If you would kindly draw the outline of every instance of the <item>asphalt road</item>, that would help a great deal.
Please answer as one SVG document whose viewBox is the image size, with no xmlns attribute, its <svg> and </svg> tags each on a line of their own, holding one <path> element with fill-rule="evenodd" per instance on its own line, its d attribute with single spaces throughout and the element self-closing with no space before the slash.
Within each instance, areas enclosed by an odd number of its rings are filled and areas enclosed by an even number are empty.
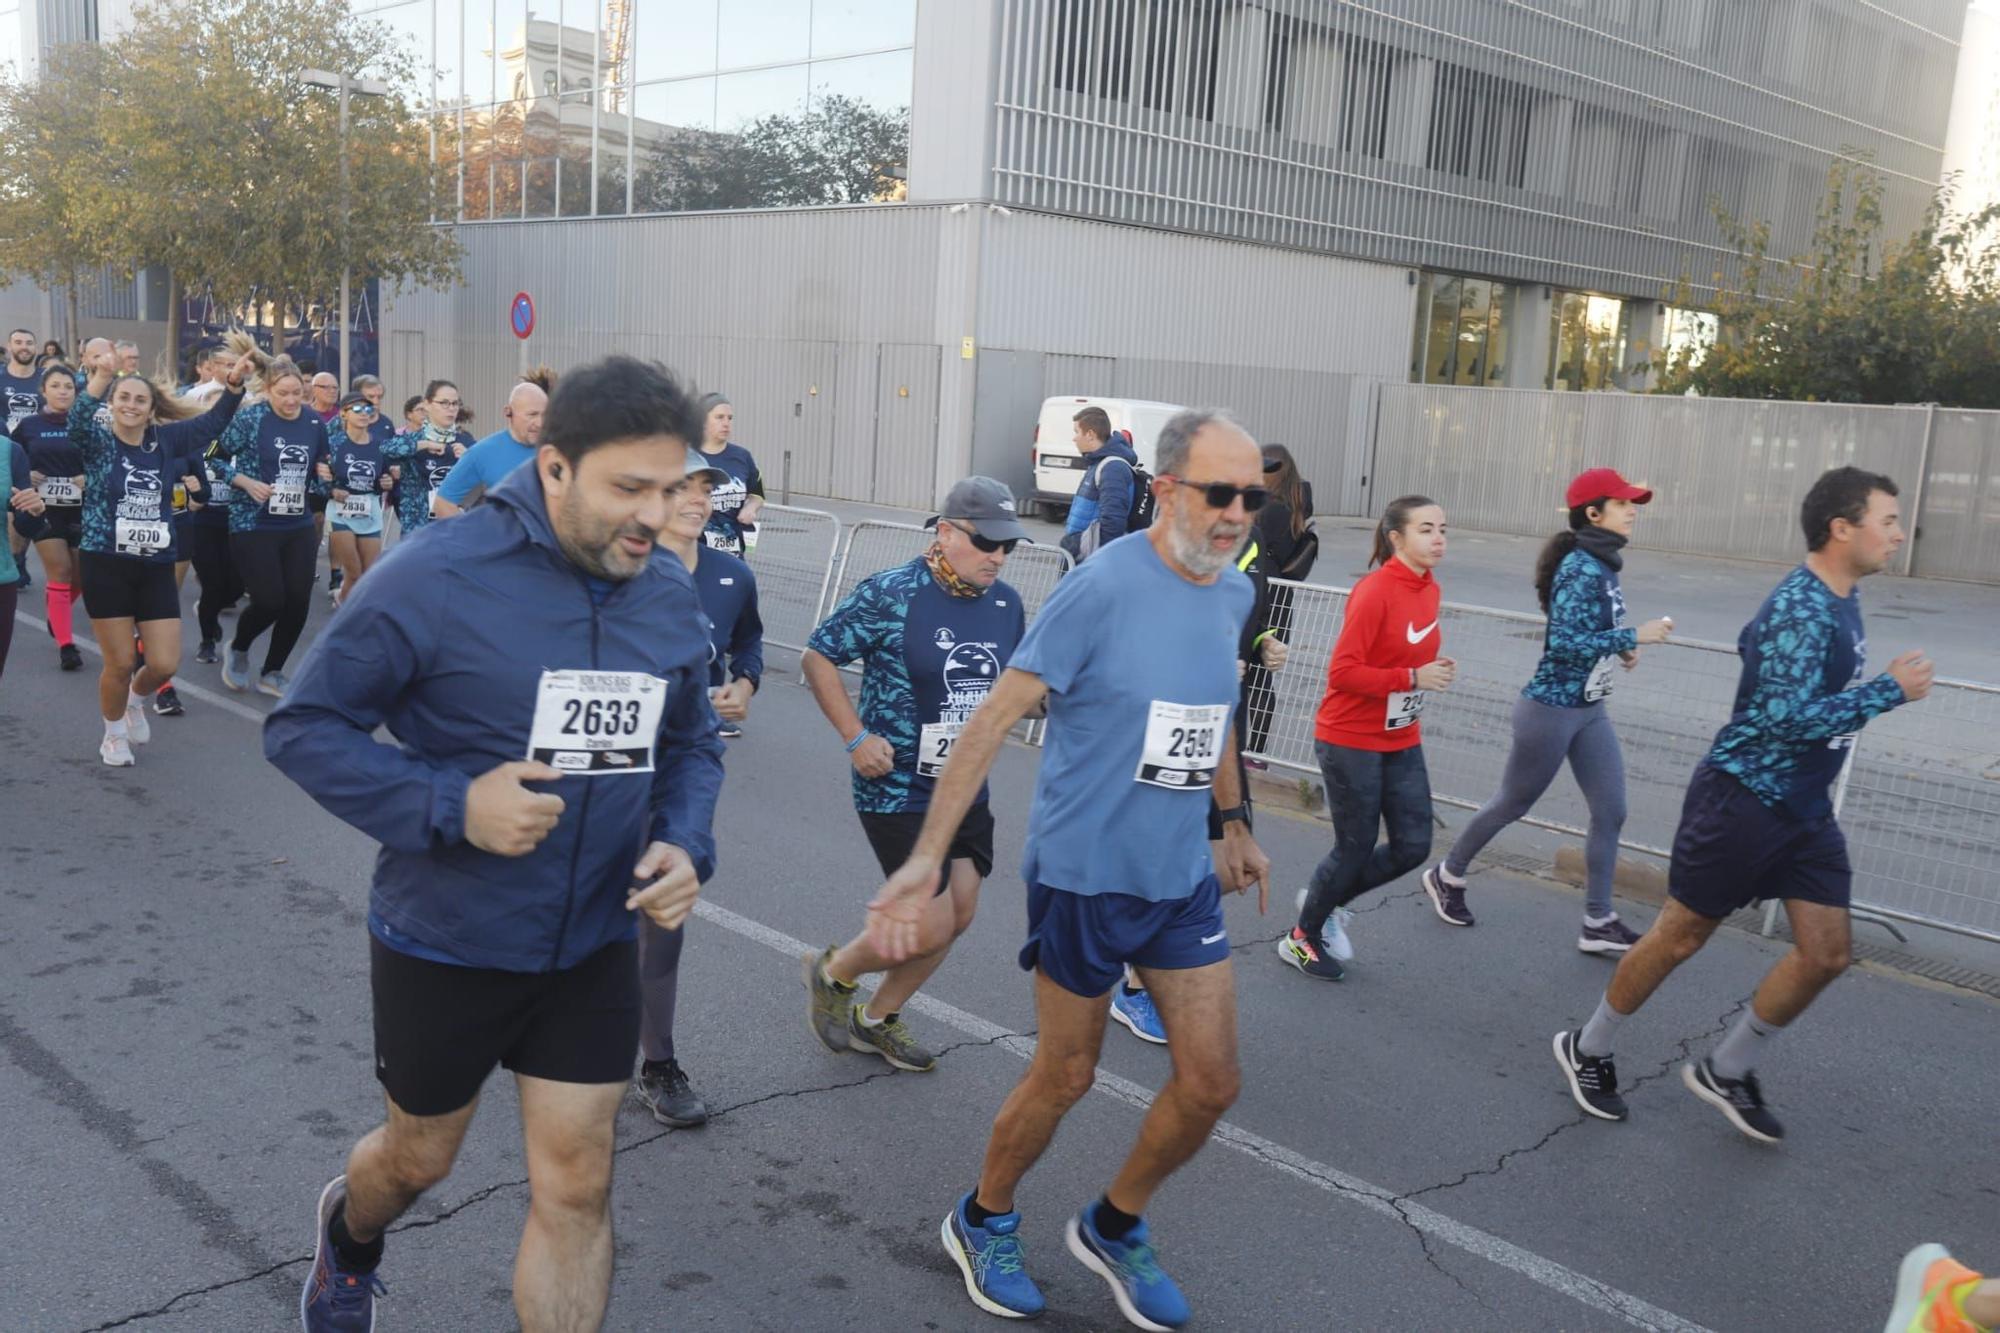
<svg viewBox="0 0 2000 1333">
<path fill-rule="evenodd" d="M 1762 1073 L 1791 1138 L 1776 1152 L 1745 1141 L 1679 1085 L 1677 1062 L 1717 1034 L 1782 945 L 1726 931 L 1625 1029 L 1620 1056 L 1635 1115 L 1624 1126 L 1585 1122 L 1564 1093 L 1548 1037 L 1589 1014 L 1609 969 L 1572 949 L 1577 896 L 1540 882 L 1491 873 L 1476 881 L 1477 930 L 1444 928 L 1410 879 L 1366 901 L 1354 933 L 1362 956 L 1344 985 L 1308 983 L 1272 954 L 1292 892 L 1324 849 L 1323 825 L 1273 813 L 1260 826 L 1280 873 L 1271 915 L 1232 900 L 1246 1090 L 1215 1142 L 1161 1193 L 1150 1220 L 1204 1328 L 1863 1329 L 1878 1327 L 1898 1255 L 1931 1238 L 1992 1264 L 2000 1182 L 1990 1110 L 2000 1058 L 1995 1004 L 1979 996 L 1856 970 L 1775 1046 Z M 134 770 L 99 766 L 92 672 L 59 675 L 39 630 L 22 625 L 0 703 L 0 902 L 7 991 L 0 1003 L 0 1110 L 9 1140 L 0 1329 L 277 1328 L 294 1318 L 318 1190 L 381 1112 L 371 1069 L 363 914 L 373 850 L 261 762 L 253 715 L 267 700 L 223 695 L 212 668 L 190 667 L 187 717 L 161 720 Z M 1037 753 L 1010 746 L 994 777 L 1001 857 L 982 912 L 912 1022 L 949 1052 L 936 1074 L 910 1075 L 820 1049 L 805 1031 L 796 949 L 850 934 L 877 874 L 847 803 L 846 760 L 778 656 L 745 738 L 733 744 L 719 830 L 723 864 L 686 951 L 679 1047 L 717 1115 L 703 1130 L 665 1133 L 635 1107 L 621 1121 L 615 1329 L 981 1328 L 936 1240 L 938 1218 L 974 1177 L 989 1117 L 1019 1074 L 1034 1027 L 1028 982 L 1013 963 L 1024 921 L 1017 860 Z M 505 1328 L 512 1250 L 527 1197 L 510 1086 L 494 1081 L 457 1170 L 391 1237 L 380 1328 Z M 1021 1193 L 1029 1258 L 1059 1330 L 1122 1327 L 1106 1292 L 1062 1251 L 1061 1221 L 1103 1187 L 1168 1059 L 1113 1028 L 1098 1081 Z"/>
</svg>

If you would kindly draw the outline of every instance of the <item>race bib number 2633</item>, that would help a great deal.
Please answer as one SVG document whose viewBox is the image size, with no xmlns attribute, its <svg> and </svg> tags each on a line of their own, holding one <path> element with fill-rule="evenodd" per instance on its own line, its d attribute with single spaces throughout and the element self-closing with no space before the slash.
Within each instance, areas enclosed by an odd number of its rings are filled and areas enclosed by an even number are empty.
<svg viewBox="0 0 2000 1333">
<path fill-rule="evenodd" d="M 1228 732 L 1231 709 L 1229 705 L 1187 705 L 1155 700 L 1150 706 L 1141 758 L 1135 781 L 1174 790 L 1206 791 L 1212 787 L 1215 772 Z"/>
<path fill-rule="evenodd" d="M 654 765 L 654 746 L 670 682 L 641 672 L 544 671 L 538 686 L 528 759 L 580 776 L 651 772 Z"/>
</svg>

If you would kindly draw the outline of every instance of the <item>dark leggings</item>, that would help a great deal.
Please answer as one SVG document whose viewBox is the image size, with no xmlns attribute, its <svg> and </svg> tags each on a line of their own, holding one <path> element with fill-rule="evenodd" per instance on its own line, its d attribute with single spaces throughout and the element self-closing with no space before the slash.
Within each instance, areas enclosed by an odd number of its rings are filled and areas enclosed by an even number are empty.
<svg viewBox="0 0 2000 1333">
<path fill-rule="evenodd" d="M 197 616 L 201 639 L 219 641 L 223 636 L 219 618 L 221 611 L 240 600 L 245 590 L 230 548 L 230 535 L 225 525 L 191 525 L 183 526 L 180 535 L 182 546 L 200 583 Z"/>
<path fill-rule="evenodd" d="M 0 589 L 0 675 L 3 675 L 12 641 L 18 597 L 18 586 L 10 583 Z"/>
<path fill-rule="evenodd" d="M 231 651 L 245 651 L 266 628 L 273 629 L 262 672 L 282 671 L 306 624 L 312 591 L 317 538 L 311 526 L 230 534 L 230 550 L 251 604 L 239 617 Z"/>
<path fill-rule="evenodd" d="M 670 931 L 662 929 L 642 914 L 639 944 L 641 990 L 642 994 L 641 1051 L 646 1061 L 664 1061 L 674 1058 L 673 1032 L 677 1000 L 678 974 L 686 926 Z"/>
<path fill-rule="evenodd" d="M 1428 858 L 1432 841 L 1432 799 L 1421 745 L 1386 753 L 1315 742 L 1335 832 L 1335 846 L 1314 870 L 1299 925 L 1309 939 L 1318 939 L 1333 910 L 1422 866 Z M 1377 833 L 1386 825 L 1387 841 L 1377 845 Z"/>
</svg>

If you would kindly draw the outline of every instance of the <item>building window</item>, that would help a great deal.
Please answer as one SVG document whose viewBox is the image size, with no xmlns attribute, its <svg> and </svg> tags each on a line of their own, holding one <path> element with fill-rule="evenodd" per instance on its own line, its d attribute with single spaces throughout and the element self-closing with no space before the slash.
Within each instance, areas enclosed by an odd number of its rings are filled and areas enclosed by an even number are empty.
<svg viewBox="0 0 2000 1333">
<path fill-rule="evenodd" d="M 1483 278 L 1427 273 L 1419 284 L 1420 304 L 1412 379 L 1417 382 L 1478 387 L 1504 384 L 1515 290 L 1511 285 Z"/>
<path fill-rule="evenodd" d="M 1471 178 L 1517 187 L 1523 184 L 1526 165 L 1531 94 L 1519 84 L 1449 64 L 1438 65 L 1432 95 L 1430 140 L 1426 160 L 1429 168 Z"/>
<path fill-rule="evenodd" d="M 1219 5 L 1181 0 L 1152 0 L 1148 13 L 1145 60 L 1144 104 L 1147 108 L 1207 120 L 1213 120 L 1221 31 L 1222 10 Z"/>
<path fill-rule="evenodd" d="M 1114 0 L 1059 0 L 1055 13 L 1055 57 L 1053 79 L 1058 88 L 1120 101 L 1129 97 L 1131 60 L 1136 11 L 1132 5 Z"/>
<path fill-rule="evenodd" d="M 1391 81 L 1397 56 L 1390 48 L 1360 41 L 1349 41 L 1343 49 L 1343 76 L 1341 88 L 1341 147 L 1344 151 L 1379 159 L 1385 156 Z"/>
<path fill-rule="evenodd" d="M 1627 350 L 1630 339 L 1632 304 L 1616 298 L 1577 292 L 1561 292 L 1551 313 L 1551 367 L 1544 387 L 1565 390 L 1593 390 L 1625 387 Z"/>
</svg>

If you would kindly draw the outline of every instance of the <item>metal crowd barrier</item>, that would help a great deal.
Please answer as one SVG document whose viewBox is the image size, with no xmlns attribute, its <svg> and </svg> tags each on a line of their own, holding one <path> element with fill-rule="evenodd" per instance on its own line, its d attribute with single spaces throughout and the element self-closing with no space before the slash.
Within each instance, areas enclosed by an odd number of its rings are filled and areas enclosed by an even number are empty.
<svg viewBox="0 0 2000 1333">
<path fill-rule="evenodd" d="M 1928 699 L 1876 719 L 1863 731 L 1836 795 L 1856 874 L 1856 906 L 1879 915 L 2000 942 L 2000 702 L 2000 687 L 1940 679 Z M 1668 856 L 1688 778 L 1731 710 L 1740 664 L 1731 645 L 1678 639 L 1642 649 L 1637 670 L 1617 673 L 1610 702 L 1627 769 L 1628 815 L 1620 843 L 1631 851 Z M 1540 616 L 1447 603 L 1442 612 L 1443 650 L 1460 668 L 1453 689 L 1432 696 L 1423 716 L 1426 758 L 1436 801 L 1474 810 L 1497 790 L 1511 740 L 1511 710 L 1541 655 L 1544 622 Z M 1290 661 L 1250 703 L 1271 710 L 1270 734 L 1257 754 L 1274 766 L 1318 777 L 1312 728 L 1349 589 L 1277 582 L 1291 597 Z M 1581 837 L 1589 819 L 1581 794 L 1566 768 L 1524 823 Z"/>
<path fill-rule="evenodd" d="M 818 620 L 840 547 L 841 524 L 834 515 L 818 510 L 767 503 L 760 512 L 757 525 L 758 546 L 747 556 L 757 579 L 759 609 L 767 643 L 801 653 Z"/>
</svg>

